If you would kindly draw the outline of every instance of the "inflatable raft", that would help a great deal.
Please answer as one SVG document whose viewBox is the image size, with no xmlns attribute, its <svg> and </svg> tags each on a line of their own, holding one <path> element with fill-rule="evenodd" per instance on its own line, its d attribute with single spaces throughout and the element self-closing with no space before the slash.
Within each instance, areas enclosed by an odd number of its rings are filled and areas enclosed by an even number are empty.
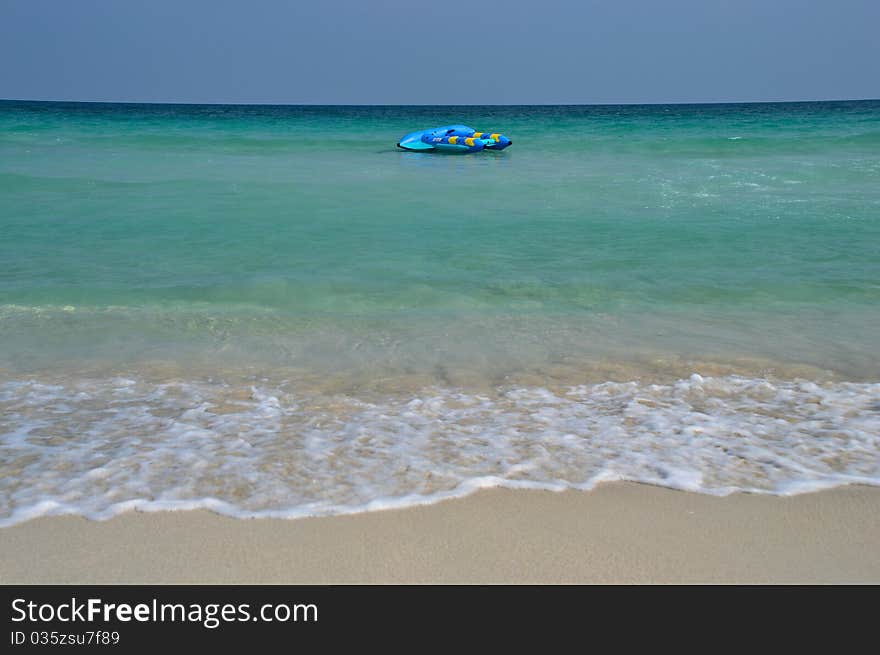
<svg viewBox="0 0 880 655">
<path fill-rule="evenodd" d="M 484 149 L 497 150 L 502 150 L 513 143 L 509 138 L 499 133 L 478 132 L 471 128 L 463 125 L 450 125 L 410 133 L 402 137 L 396 145 L 402 149 L 416 151 L 427 151 L 431 150 L 473 153 Z"/>
</svg>

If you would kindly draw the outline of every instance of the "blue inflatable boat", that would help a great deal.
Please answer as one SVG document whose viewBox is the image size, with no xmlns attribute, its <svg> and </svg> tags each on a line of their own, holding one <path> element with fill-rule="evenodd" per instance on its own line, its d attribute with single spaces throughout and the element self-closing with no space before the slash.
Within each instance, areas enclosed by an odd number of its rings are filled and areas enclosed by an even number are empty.
<svg viewBox="0 0 880 655">
<path fill-rule="evenodd" d="M 431 150 L 469 153 L 478 152 L 484 149 L 497 150 L 502 150 L 512 144 L 511 140 L 502 134 L 494 133 L 478 132 L 471 128 L 463 125 L 449 125 L 410 133 L 402 137 L 396 145 L 402 149 L 414 151 L 427 151 Z"/>
</svg>

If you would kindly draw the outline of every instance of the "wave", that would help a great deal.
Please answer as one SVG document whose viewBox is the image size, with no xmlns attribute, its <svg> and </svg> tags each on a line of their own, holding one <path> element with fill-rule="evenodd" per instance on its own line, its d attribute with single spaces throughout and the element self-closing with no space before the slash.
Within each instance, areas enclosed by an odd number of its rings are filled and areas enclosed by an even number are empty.
<svg viewBox="0 0 880 655">
<path fill-rule="evenodd" d="M 235 384 L 214 380 L 156 382 L 126 378 L 68 380 L 61 383 L 38 379 L 10 380 L 0 386 L 0 527 L 46 515 L 72 514 L 101 520 L 122 512 L 204 508 L 234 517 L 295 517 L 328 515 L 423 504 L 466 494 L 486 486 L 543 489 L 589 489 L 606 480 L 627 480 L 716 495 L 744 492 L 790 495 L 850 483 L 880 485 L 880 383 L 819 382 L 726 376 L 706 378 L 696 375 L 667 384 L 607 382 L 552 389 L 536 386 L 499 387 L 481 394 L 437 386 L 381 396 L 326 393 L 287 382 Z"/>
</svg>

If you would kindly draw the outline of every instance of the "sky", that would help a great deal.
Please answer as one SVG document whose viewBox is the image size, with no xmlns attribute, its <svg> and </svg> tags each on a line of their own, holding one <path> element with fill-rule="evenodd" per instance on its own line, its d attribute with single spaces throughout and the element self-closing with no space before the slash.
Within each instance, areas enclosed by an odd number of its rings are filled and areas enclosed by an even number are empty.
<svg viewBox="0 0 880 655">
<path fill-rule="evenodd" d="M 325 104 L 557 104 L 770 101 L 880 98 L 880 0 L 486 0 L 431 2 L 421 0 L 0 0 L 0 99 L 148 102 Z"/>
</svg>

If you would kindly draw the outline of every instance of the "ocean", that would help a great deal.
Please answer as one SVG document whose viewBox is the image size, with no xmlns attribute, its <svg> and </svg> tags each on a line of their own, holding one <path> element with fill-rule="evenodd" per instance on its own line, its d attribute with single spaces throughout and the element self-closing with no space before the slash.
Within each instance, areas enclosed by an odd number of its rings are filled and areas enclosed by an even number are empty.
<svg viewBox="0 0 880 655">
<path fill-rule="evenodd" d="M 586 490 L 605 480 L 629 480 L 716 495 L 740 491 L 786 495 L 846 484 L 880 485 L 880 101 L 645 106 L 268 106 L 156 105 L 1 101 L 0 106 L 0 526 L 62 512 L 102 519 L 123 511 L 206 508 L 234 516 L 311 516 L 404 506 L 464 495 L 482 486 Z M 452 122 L 506 134 L 515 144 L 503 151 L 464 155 L 404 152 L 394 145 L 407 132 Z"/>
</svg>

